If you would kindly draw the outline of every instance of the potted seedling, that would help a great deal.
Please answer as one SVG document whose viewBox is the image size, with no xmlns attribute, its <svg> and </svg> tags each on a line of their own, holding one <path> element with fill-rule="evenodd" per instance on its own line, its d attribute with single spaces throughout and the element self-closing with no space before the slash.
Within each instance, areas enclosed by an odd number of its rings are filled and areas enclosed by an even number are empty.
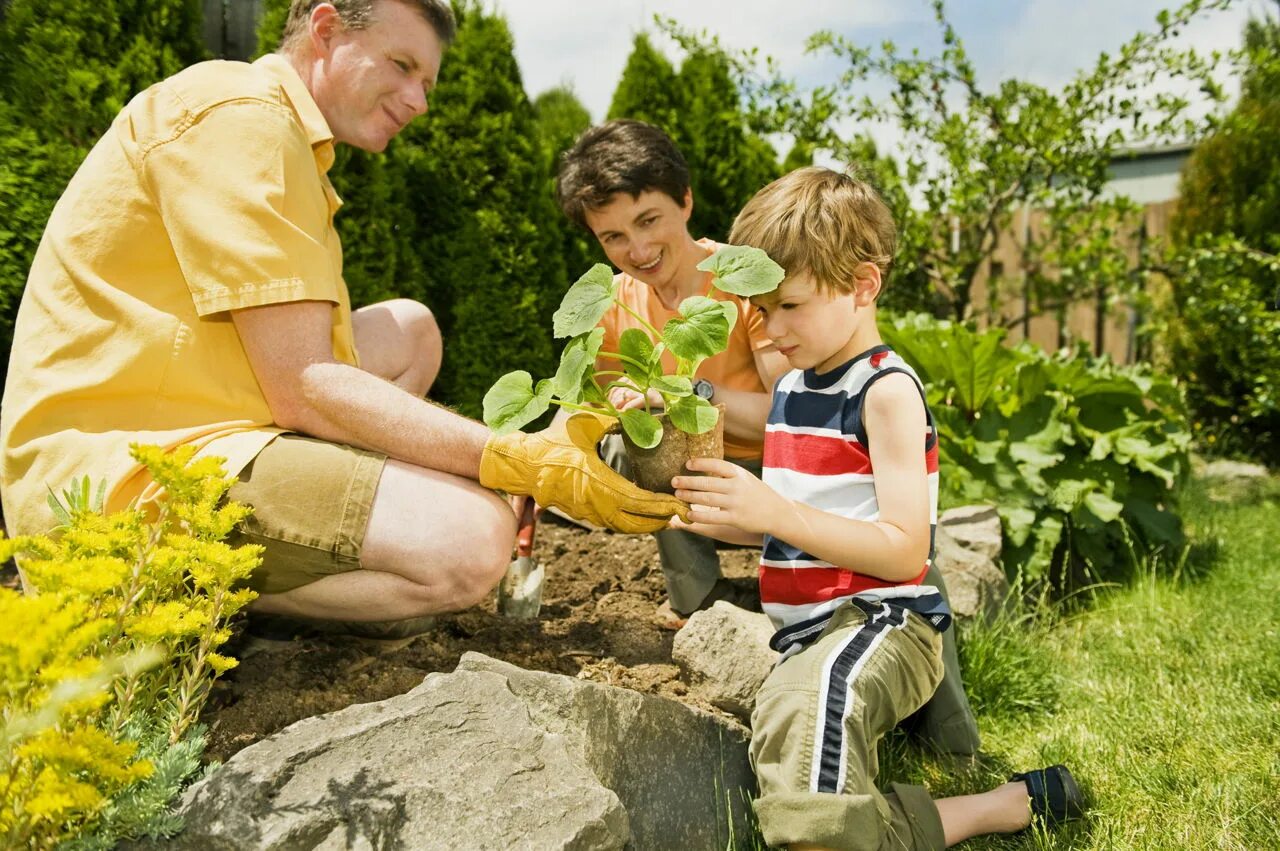
<svg viewBox="0 0 1280 851">
<path fill-rule="evenodd" d="M 647 489 L 670 492 L 670 478 L 685 471 L 684 462 L 690 457 L 722 457 L 722 406 L 715 406 L 693 393 L 693 380 L 702 361 L 725 350 L 737 316 L 736 304 L 701 296 L 686 298 L 662 329 L 655 328 L 618 299 L 613 272 L 606 264 L 596 264 L 568 290 L 553 318 L 554 337 L 568 338 L 555 376 L 535 382 L 527 371 L 513 371 L 499 378 L 483 400 L 483 421 L 499 435 L 515 431 L 543 414 L 552 404 L 571 410 L 589 410 L 617 418 L 632 463 L 635 482 Z M 761 249 L 725 245 L 696 267 L 712 274 L 712 285 L 726 292 L 746 297 L 774 290 L 785 274 Z M 635 316 L 644 329 L 628 329 L 620 335 L 617 352 L 601 351 L 604 332 L 597 324 L 615 304 Z M 645 407 L 619 411 L 608 399 L 611 388 L 628 387 L 646 398 Z M 621 370 L 596 370 L 598 357 L 617 361 Z M 669 350 L 677 364 L 674 373 L 665 372 L 661 356 Z M 661 413 L 650 408 L 648 399 L 651 389 L 664 401 Z"/>
</svg>

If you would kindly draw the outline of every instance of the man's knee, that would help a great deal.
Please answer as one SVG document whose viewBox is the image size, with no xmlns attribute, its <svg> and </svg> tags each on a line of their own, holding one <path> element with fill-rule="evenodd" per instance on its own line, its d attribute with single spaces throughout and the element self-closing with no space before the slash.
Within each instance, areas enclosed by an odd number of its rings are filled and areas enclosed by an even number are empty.
<svg viewBox="0 0 1280 851">
<path fill-rule="evenodd" d="M 442 357 L 443 340 L 439 325 L 433 312 L 425 304 L 409 299 L 397 299 L 389 303 L 398 320 L 406 330 L 406 334 L 413 342 L 416 356 L 424 367 L 429 368 L 433 375 L 438 369 Z"/>
<path fill-rule="evenodd" d="M 373 510 L 361 560 L 366 568 L 391 572 L 410 580 L 412 593 L 426 611 L 437 612 L 462 609 L 480 602 L 497 585 L 510 562 L 516 529 L 516 518 L 505 500 L 476 484 L 453 480 L 443 485 L 438 474 L 427 472 L 428 482 L 422 482 L 417 474 L 406 473 L 398 463 L 390 461 Z"/>
</svg>

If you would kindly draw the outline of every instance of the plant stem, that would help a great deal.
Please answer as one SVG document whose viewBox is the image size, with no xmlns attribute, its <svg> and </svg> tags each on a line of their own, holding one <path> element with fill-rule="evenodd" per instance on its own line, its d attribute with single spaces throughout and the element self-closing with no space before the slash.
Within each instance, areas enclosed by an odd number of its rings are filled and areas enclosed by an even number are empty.
<svg viewBox="0 0 1280 851">
<path fill-rule="evenodd" d="M 603 351 L 598 353 L 598 357 L 612 358 L 621 362 L 630 364 L 643 371 L 650 369 L 648 364 L 642 363 L 620 353 Z M 601 371 L 594 374 L 626 374 L 613 371 Z"/>
<path fill-rule="evenodd" d="M 566 402 L 553 398 L 550 401 L 550 403 L 572 410 L 593 413 L 602 413 L 601 409 Z M 618 417 L 620 412 L 606 401 L 607 409 L 602 412 L 614 417 Z"/>
<path fill-rule="evenodd" d="M 653 340 L 661 340 L 662 336 L 661 332 L 648 322 L 646 319 L 620 300 L 614 299 L 616 304 L 642 324 L 645 329 L 649 332 Z"/>
</svg>

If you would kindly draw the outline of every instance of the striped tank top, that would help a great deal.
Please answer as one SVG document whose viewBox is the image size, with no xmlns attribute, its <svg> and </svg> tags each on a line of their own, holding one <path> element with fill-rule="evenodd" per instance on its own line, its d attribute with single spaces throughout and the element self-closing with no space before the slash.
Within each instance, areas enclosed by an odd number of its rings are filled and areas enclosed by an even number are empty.
<svg viewBox="0 0 1280 851">
<path fill-rule="evenodd" d="M 881 378 L 900 372 L 913 378 L 924 400 L 924 386 L 912 368 L 886 345 L 869 350 L 822 376 L 811 370 L 794 370 L 780 378 L 775 387 L 764 440 L 763 481 L 784 496 L 845 518 L 876 522 L 879 517 L 874 476 L 862 414 L 866 392 Z M 759 571 L 760 593 L 764 610 L 782 637 L 799 629 L 816 635 L 834 610 L 855 596 L 867 600 L 914 600 L 932 610 L 938 589 L 921 584 L 931 562 L 922 563 L 918 576 L 906 583 L 891 583 L 818 558 L 779 539 L 765 535 Z M 931 537 L 929 559 L 933 558 L 933 542 L 937 519 L 938 467 L 937 435 L 933 418 L 925 402 L 927 428 L 922 443 L 929 483 Z"/>
</svg>

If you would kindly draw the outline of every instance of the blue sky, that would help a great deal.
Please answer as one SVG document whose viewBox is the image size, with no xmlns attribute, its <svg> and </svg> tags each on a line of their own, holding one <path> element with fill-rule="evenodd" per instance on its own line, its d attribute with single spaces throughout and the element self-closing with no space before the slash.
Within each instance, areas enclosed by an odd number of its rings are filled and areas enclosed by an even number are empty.
<svg viewBox="0 0 1280 851">
<path fill-rule="evenodd" d="M 650 28 L 654 13 L 672 17 L 688 28 L 714 31 L 729 48 L 757 48 L 779 60 L 784 71 L 804 83 L 826 81 L 832 73 L 832 64 L 804 55 L 804 40 L 819 29 L 831 29 L 861 43 L 876 44 L 886 39 L 932 52 L 938 48 L 937 32 L 927 0 L 794 0 L 781 4 L 774 0 L 622 0 L 492 0 L 511 24 L 526 89 L 533 96 L 560 83 L 568 83 L 597 120 L 602 120 L 636 32 Z M 1174 0 L 954 0 L 948 10 L 986 85 L 1014 75 L 1052 87 L 1070 78 L 1076 70 L 1092 63 L 1101 50 L 1113 51 L 1139 30 L 1153 28 L 1156 14 Z M 1230 11 L 1204 16 L 1182 37 L 1207 51 L 1235 46 L 1248 13 L 1270 9 L 1274 4 L 1260 0 L 1239 0 Z M 668 56 L 678 56 L 673 46 L 668 46 Z"/>
</svg>

